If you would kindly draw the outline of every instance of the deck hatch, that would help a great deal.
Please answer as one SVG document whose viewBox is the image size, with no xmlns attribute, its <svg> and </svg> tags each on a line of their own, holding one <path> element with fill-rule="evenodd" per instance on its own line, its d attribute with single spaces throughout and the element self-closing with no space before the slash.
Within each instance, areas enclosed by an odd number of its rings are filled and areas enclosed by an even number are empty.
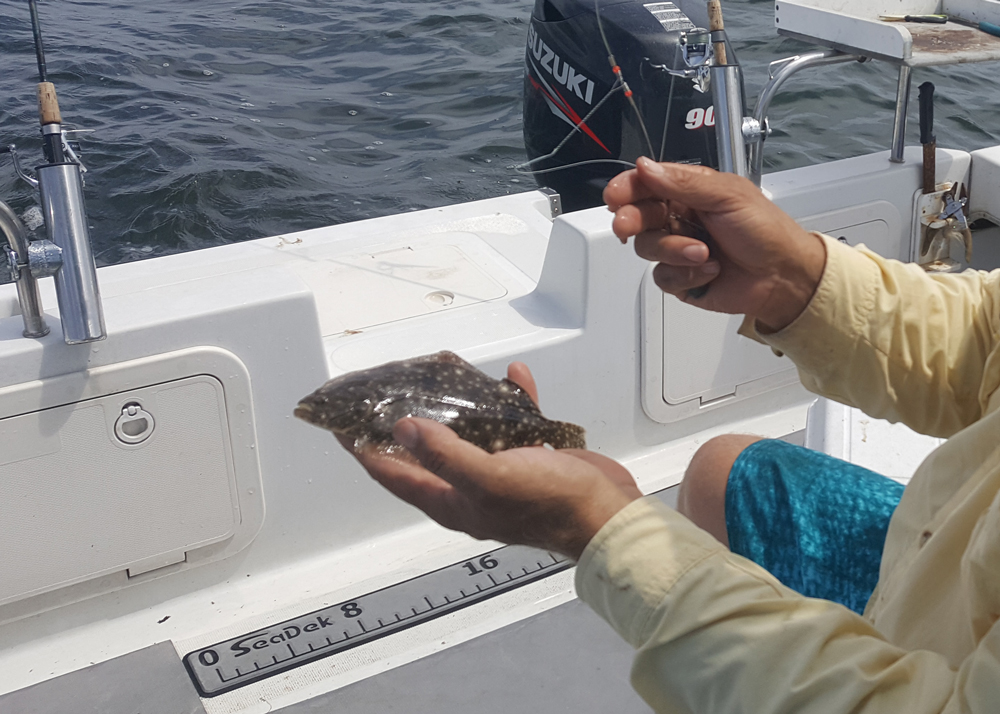
<svg viewBox="0 0 1000 714">
<path fill-rule="evenodd" d="M 222 383 L 212 376 L 200 375 L 0 419 L 0 452 L 8 453 L 7 463 L 0 464 L 0 532 L 5 548 L 0 560 L 0 605 L 121 571 L 133 576 L 185 560 L 185 553 L 231 538 L 241 522 Z M 125 406 L 137 405 L 155 415 L 156 425 L 137 443 L 122 440 L 117 433 Z"/>
</svg>

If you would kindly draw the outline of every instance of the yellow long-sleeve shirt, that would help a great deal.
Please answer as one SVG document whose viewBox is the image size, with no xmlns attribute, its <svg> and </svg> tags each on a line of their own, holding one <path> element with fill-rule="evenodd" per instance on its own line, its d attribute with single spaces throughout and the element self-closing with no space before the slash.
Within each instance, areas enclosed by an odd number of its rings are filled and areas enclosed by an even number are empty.
<svg viewBox="0 0 1000 714">
<path fill-rule="evenodd" d="M 921 433 L 950 437 L 916 471 L 889 526 L 878 585 L 862 618 L 840 605 L 799 596 L 752 562 L 735 555 L 680 515 L 648 499 L 638 500 L 618 513 L 591 541 L 578 564 L 577 593 L 637 649 L 632 675 L 633 686 L 657 711 L 702 714 L 795 712 L 799 714 L 1000 713 L 1000 517 L 1000 272 L 929 276 L 920 269 L 826 239 L 828 262 L 818 290 L 804 313 L 786 329 L 762 338 L 796 362 L 803 382 L 810 390 L 860 408 L 871 416 L 902 422 Z"/>
</svg>

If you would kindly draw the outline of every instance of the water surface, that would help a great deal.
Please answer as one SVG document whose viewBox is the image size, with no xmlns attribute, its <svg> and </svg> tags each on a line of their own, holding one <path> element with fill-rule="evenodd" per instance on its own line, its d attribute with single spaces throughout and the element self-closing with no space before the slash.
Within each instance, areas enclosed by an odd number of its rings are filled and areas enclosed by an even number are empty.
<svg viewBox="0 0 1000 714">
<path fill-rule="evenodd" d="M 123 2 L 119 0 L 40 0 L 51 81 L 57 86 L 65 122 L 92 132 L 84 134 L 88 208 L 99 263 L 107 264 L 531 189 L 532 179 L 510 168 L 525 160 L 520 127 L 523 55 L 532 0 L 390 0 L 382 2 L 316 0 Z M 874 63 L 813 69 L 790 81 L 773 106 L 775 134 L 766 145 L 766 166 L 774 171 L 888 148 L 896 78 L 890 66 Z M 969 149 L 1000 143 L 1000 86 L 996 64 L 914 71 L 914 86 L 929 78 L 938 86 L 938 145 Z M 40 156 L 34 93 L 37 80 L 26 1 L 0 0 L 0 143 L 15 143 L 34 160 Z M 727 26 L 746 72 L 752 99 L 766 77 L 766 63 L 810 48 L 774 34 L 771 1 L 729 0 L 724 4 Z M 36 203 L 32 191 L 15 179 L 8 159 L 0 158 L 0 197 L 22 213 Z M 918 141 L 914 119 L 907 139 Z"/>
</svg>

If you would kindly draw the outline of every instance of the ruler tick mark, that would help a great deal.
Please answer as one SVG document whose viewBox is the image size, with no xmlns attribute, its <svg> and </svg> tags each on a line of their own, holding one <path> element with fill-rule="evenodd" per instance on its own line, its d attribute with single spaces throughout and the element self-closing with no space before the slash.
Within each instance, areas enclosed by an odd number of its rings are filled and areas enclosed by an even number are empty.
<svg viewBox="0 0 1000 714">
<path fill-rule="evenodd" d="M 549 552 L 514 545 L 475 558 L 490 557 L 503 565 L 468 573 L 468 565 L 479 560 L 456 562 L 434 571 L 390 585 L 373 598 L 374 592 L 364 593 L 353 599 L 355 607 L 377 625 L 366 626 L 359 617 L 342 620 L 342 606 L 325 603 L 322 608 L 269 626 L 274 635 L 280 630 L 286 635 L 271 643 L 267 629 L 221 642 L 189 654 L 185 658 L 189 673 L 204 696 L 212 697 L 314 661 L 326 655 L 339 654 L 356 645 L 372 641 L 405 628 L 393 625 L 414 626 L 485 600 L 497 594 L 505 593 L 569 567 L 571 563 Z M 343 630 L 343 637 L 334 640 L 332 634 L 316 630 L 338 624 L 349 624 L 355 618 L 358 629 L 352 636 L 349 629 Z M 234 644 L 251 642 L 256 637 L 254 653 L 244 661 L 233 654 L 242 650 Z M 211 652 L 222 661 L 219 667 L 201 665 L 197 654 Z M 294 631 L 299 651 L 288 641 L 283 642 L 290 656 L 274 654 L 286 651 L 278 643 Z M 267 662 L 266 648 L 271 645 L 271 663 Z M 421 610 L 415 605 L 422 599 L 427 609 Z M 454 587 L 460 582 L 467 583 L 462 588 Z M 391 596 L 383 598 L 382 593 L 391 592 Z M 401 615 L 408 608 L 412 614 Z M 247 660 L 254 666 L 247 669 Z"/>
</svg>

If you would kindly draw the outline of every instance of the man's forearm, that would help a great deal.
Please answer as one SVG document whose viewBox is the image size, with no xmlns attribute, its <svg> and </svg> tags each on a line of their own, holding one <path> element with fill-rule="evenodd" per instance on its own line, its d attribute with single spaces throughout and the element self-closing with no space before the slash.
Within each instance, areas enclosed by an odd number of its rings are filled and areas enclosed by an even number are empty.
<svg viewBox="0 0 1000 714">
<path fill-rule="evenodd" d="M 577 570 L 577 589 L 580 596 L 637 650 L 632 676 L 633 686 L 656 711 L 731 714 L 749 711 L 764 714 L 793 711 L 839 714 L 861 711 L 871 714 L 938 714 L 961 696 L 956 675 L 943 656 L 926 651 L 909 653 L 888 643 L 867 621 L 840 605 L 799 595 L 783 586 L 763 569 L 731 553 L 683 517 L 648 499 L 625 508 L 601 530 L 584 553 Z M 985 656 L 980 664 L 989 668 L 992 662 Z"/>
<path fill-rule="evenodd" d="M 1000 331 L 1000 273 L 986 275 L 975 271 L 931 277 L 918 267 L 845 246 L 825 236 L 828 258 L 820 285 L 805 310 L 790 324 L 774 334 L 758 329 L 759 338 L 793 359 L 805 386 L 812 391 L 859 408 L 874 417 L 903 422 L 920 433 L 946 437 L 977 420 L 983 414 L 983 397 L 997 388 L 998 374 L 985 368 Z"/>
</svg>

